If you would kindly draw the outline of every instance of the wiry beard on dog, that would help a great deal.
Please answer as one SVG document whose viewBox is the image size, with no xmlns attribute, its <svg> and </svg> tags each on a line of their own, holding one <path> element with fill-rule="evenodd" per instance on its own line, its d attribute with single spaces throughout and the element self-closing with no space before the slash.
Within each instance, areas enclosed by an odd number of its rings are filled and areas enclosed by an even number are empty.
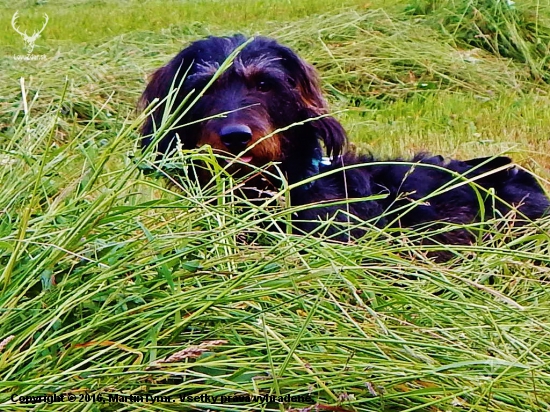
<svg viewBox="0 0 550 412">
<path fill-rule="evenodd" d="M 322 95 L 316 71 L 288 48 L 271 39 L 260 37 L 249 40 L 239 34 L 231 37 L 212 37 L 192 43 L 167 64 L 154 73 L 141 99 L 141 106 L 146 107 L 156 99 L 161 102 L 148 117 L 142 129 L 143 146 L 150 145 L 167 116 L 175 113 L 179 116 L 156 143 L 156 151 L 162 156 L 175 149 L 178 142 L 185 150 L 207 145 L 216 153 L 239 159 L 239 165 L 231 170 L 237 174 L 246 169 L 246 164 L 259 168 L 277 161 L 289 185 L 322 174 L 318 179 L 296 186 L 291 192 L 291 204 L 296 205 L 313 205 L 298 212 L 294 221 L 295 232 L 310 233 L 319 229 L 320 220 L 332 219 L 333 223 L 324 233 L 338 241 L 363 236 L 369 225 L 416 228 L 425 225 L 448 223 L 464 224 L 507 213 L 517 207 L 517 223 L 539 218 L 548 213 L 550 202 L 539 184 L 528 172 L 514 167 L 507 157 L 447 161 L 439 156 L 420 155 L 409 161 L 380 162 L 369 156 L 357 156 L 343 151 L 347 141 L 345 131 L 337 120 L 328 115 L 328 106 Z M 435 241 L 453 244 L 466 244 L 473 239 L 468 230 L 458 229 L 439 234 Z M 322 145 L 333 160 L 331 165 L 322 165 Z M 201 185 L 208 181 L 208 175 L 198 175 Z M 237 49 L 238 53 L 229 66 L 226 61 Z"/>
</svg>

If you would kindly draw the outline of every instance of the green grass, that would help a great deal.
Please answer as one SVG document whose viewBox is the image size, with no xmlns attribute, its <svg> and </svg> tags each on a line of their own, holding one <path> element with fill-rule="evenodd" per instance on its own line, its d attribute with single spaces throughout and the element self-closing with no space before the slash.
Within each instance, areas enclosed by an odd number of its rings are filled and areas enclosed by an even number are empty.
<svg viewBox="0 0 550 412">
<path fill-rule="evenodd" d="M 454 257 L 451 263 L 437 264 L 425 256 L 429 250 L 446 246 L 412 246 L 418 232 L 395 238 L 389 230 L 375 230 L 352 245 L 325 242 L 318 233 L 303 238 L 265 229 L 267 223 L 288 218 L 289 211 L 275 201 L 265 211 L 253 205 L 243 210 L 231 194 L 229 182 L 219 176 L 216 190 L 205 191 L 188 181 L 175 186 L 165 179 L 141 173 L 136 129 L 141 121 L 135 107 L 149 73 L 169 59 L 189 41 L 208 34 L 255 33 L 273 36 L 294 48 L 319 69 L 328 99 L 358 150 L 368 150 L 384 158 L 409 155 L 420 150 L 461 158 L 507 153 L 549 186 L 550 86 L 546 83 L 547 59 L 537 51 L 546 44 L 550 10 L 535 1 L 522 2 L 513 13 L 499 14 L 484 2 L 456 2 L 272 1 L 194 1 L 186 2 L 2 2 L 6 22 L 19 9 L 21 27 L 36 27 L 45 11 L 51 18 L 34 51 L 47 57 L 39 62 L 15 61 L 12 55 L 24 53 L 22 39 L 8 25 L 0 26 L 0 284 L 0 407 L 1 411 L 40 410 L 72 411 L 121 410 L 167 411 L 172 410 L 269 411 L 305 410 L 317 403 L 357 411 L 497 411 L 545 411 L 550 409 L 549 219 L 531 227 L 494 231 L 487 226 L 476 245 L 446 248 Z M 230 396 L 246 394 L 311 395 L 312 402 L 286 404 L 179 402 L 179 396 L 201 396 Z M 486 21 L 502 23 L 492 27 L 493 40 L 510 39 L 507 49 L 469 42 L 469 30 L 480 22 L 467 13 L 475 6 Z M 109 402 L 109 395 L 147 394 L 171 396 L 173 403 Z M 11 403 L 10 396 L 48 395 L 65 393 L 65 399 L 52 405 Z"/>
</svg>

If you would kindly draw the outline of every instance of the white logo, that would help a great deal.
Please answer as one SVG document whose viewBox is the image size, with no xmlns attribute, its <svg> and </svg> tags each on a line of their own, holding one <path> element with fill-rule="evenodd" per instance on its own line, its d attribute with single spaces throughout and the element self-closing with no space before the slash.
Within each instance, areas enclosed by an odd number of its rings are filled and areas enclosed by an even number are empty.
<svg viewBox="0 0 550 412">
<path fill-rule="evenodd" d="M 28 35 L 26 31 L 21 32 L 17 26 L 17 20 L 19 16 L 17 10 L 13 16 L 11 21 L 13 29 L 22 36 L 25 44 L 24 48 L 29 55 L 34 51 L 35 43 L 40 36 L 40 35 L 44 30 L 49 20 L 48 16 L 45 12 L 44 17 L 44 23 L 42 27 L 39 31 L 33 31 L 33 35 Z"/>
</svg>

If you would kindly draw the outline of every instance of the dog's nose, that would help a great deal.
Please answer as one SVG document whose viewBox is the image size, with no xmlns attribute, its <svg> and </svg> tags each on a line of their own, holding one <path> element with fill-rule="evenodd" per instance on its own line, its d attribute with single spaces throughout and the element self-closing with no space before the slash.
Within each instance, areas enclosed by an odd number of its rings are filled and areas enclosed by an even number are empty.
<svg viewBox="0 0 550 412">
<path fill-rule="evenodd" d="M 247 126 L 242 124 L 237 124 L 235 125 L 228 125 L 223 127 L 220 131 L 219 135 L 222 142 L 228 149 L 234 152 L 239 152 L 243 150 L 252 138 L 252 133 L 251 128 Z"/>
</svg>

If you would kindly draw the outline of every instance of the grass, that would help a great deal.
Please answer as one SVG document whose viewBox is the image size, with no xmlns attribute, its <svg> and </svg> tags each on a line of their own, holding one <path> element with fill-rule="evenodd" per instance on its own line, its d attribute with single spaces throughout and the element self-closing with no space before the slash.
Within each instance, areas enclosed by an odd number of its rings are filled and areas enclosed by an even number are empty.
<svg viewBox="0 0 550 412">
<path fill-rule="evenodd" d="M 369 150 L 382 157 L 403 156 L 428 148 L 435 153 L 462 158 L 507 153 L 538 176 L 548 189 L 549 87 L 544 77 L 547 61 L 528 43 L 545 44 L 550 11 L 537 2 L 527 1 L 505 17 L 475 2 L 387 3 L 348 1 L 196 1 L 191 2 L 92 2 L 6 3 L 6 17 L 19 9 L 21 27 L 34 27 L 46 11 L 51 19 L 34 52 L 48 57 L 39 62 L 15 61 L 12 54 L 23 53 L 21 38 L 7 26 L 0 27 L 2 69 L 0 76 L 0 377 L 1 410 L 140 410 L 301 411 L 317 403 L 330 411 L 546 411 L 550 405 L 548 219 L 537 226 L 516 230 L 512 239 L 487 228 L 477 245 L 447 248 L 455 257 L 450 264 L 437 264 L 425 256 L 430 247 L 412 247 L 413 231 L 399 238 L 378 229 L 351 245 L 326 242 L 317 234 L 301 237 L 265 230 L 266 223 L 289 215 L 283 206 L 238 208 L 226 179 L 219 177 L 216 190 L 204 191 L 189 181 L 177 186 L 141 172 L 136 130 L 140 120 L 134 108 L 148 73 L 168 60 L 186 42 L 208 34 L 253 33 L 276 36 L 318 67 L 328 99 L 359 150 Z M 501 22 L 493 38 L 510 37 L 510 23 L 527 30 L 521 40 L 527 57 L 468 42 L 471 15 L 464 12 L 475 6 L 486 19 Z M 189 401 L 187 396 L 232 396 L 246 394 L 311 395 L 312 401 L 285 403 Z M 66 396 L 55 404 L 25 404 L 21 397 L 55 394 Z M 113 399 L 119 394 L 168 396 L 174 403 Z"/>
</svg>

